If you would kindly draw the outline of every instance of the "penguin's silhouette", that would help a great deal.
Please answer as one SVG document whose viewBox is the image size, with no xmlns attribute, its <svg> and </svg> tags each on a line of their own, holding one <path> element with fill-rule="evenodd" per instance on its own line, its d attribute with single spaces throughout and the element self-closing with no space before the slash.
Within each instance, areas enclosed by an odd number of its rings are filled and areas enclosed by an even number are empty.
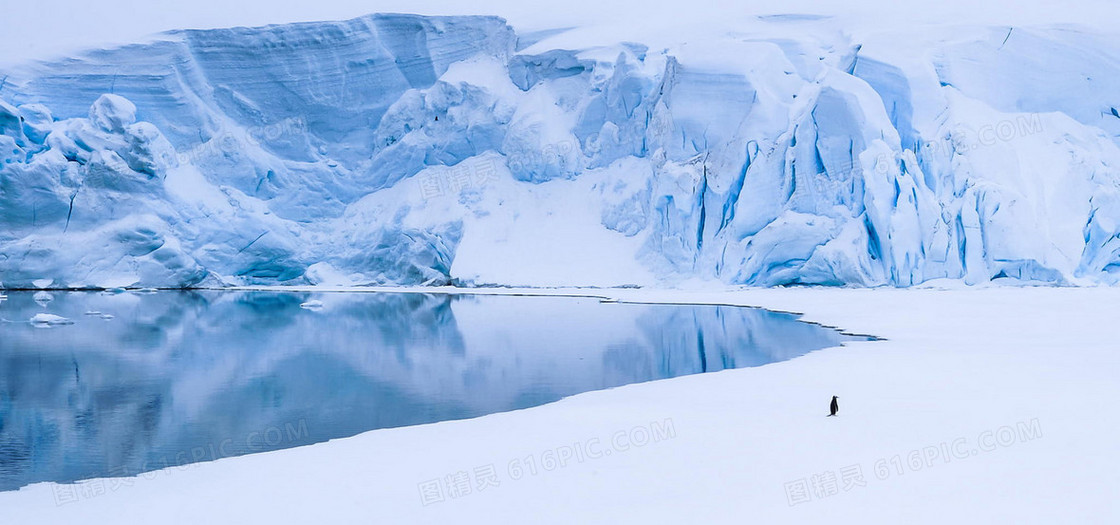
<svg viewBox="0 0 1120 525">
<path fill-rule="evenodd" d="M 828 417 L 831 417 L 836 415 L 838 411 L 838 401 L 837 403 L 838 396 L 833 396 L 831 401 L 830 408 L 830 413 Z"/>
</svg>

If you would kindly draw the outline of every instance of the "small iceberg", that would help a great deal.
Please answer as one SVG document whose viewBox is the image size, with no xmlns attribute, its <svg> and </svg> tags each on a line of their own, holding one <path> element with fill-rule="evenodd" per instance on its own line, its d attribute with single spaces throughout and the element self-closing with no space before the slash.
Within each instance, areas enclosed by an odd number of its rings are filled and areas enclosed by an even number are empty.
<svg viewBox="0 0 1120 525">
<path fill-rule="evenodd" d="M 312 300 L 300 304 L 300 308 L 311 310 L 318 310 L 323 308 L 324 306 L 323 302 L 319 300 Z"/>
<path fill-rule="evenodd" d="M 99 317 L 104 320 L 111 320 L 115 318 L 115 316 L 111 314 L 100 314 Z"/>
<path fill-rule="evenodd" d="M 73 321 L 67 318 L 52 314 L 40 313 L 35 315 L 30 319 L 30 323 L 36 326 L 44 327 L 53 326 L 66 325 L 73 324 Z"/>
<path fill-rule="evenodd" d="M 34 302 L 45 308 L 49 303 L 53 301 L 54 297 L 53 295 L 45 291 L 41 291 L 34 294 L 33 297 Z"/>
<path fill-rule="evenodd" d="M 98 316 L 102 315 L 102 313 L 98 311 L 92 310 L 84 312 L 84 315 L 89 316 Z"/>
</svg>

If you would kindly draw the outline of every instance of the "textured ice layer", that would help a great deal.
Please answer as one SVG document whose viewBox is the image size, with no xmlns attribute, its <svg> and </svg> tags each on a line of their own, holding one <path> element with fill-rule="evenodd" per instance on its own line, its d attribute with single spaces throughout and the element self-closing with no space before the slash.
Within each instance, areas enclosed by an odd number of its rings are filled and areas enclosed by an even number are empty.
<svg viewBox="0 0 1120 525">
<path fill-rule="evenodd" d="M 998 279 L 1066 284 L 1113 283 L 1120 279 L 1120 109 L 1120 48 L 1110 36 L 1064 29 L 937 29 L 903 38 L 887 33 L 853 39 L 828 17 L 765 18 L 739 32 L 657 50 L 633 42 L 573 49 L 563 32 L 519 45 L 516 33 L 500 18 L 378 15 L 348 21 L 169 33 L 147 44 L 93 51 L 68 60 L 23 65 L 0 76 L 0 281 L 6 287 L 30 287 L 43 278 L 63 287 L 169 286 L 306 283 L 351 284 L 649 285 L 698 278 L 737 284 L 914 285 L 941 277 L 975 283 Z"/>
</svg>

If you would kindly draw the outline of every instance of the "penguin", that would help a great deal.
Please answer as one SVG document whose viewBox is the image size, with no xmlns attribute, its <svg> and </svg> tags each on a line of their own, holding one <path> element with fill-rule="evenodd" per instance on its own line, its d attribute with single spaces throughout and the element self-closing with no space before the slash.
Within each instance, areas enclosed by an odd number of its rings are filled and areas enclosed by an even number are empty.
<svg viewBox="0 0 1120 525">
<path fill-rule="evenodd" d="M 837 403 L 838 396 L 833 396 L 831 401 L 830 408 L 830 413 L 828 417 L 836 416 L 838 411 L 838 401 Z"/>
</svg>

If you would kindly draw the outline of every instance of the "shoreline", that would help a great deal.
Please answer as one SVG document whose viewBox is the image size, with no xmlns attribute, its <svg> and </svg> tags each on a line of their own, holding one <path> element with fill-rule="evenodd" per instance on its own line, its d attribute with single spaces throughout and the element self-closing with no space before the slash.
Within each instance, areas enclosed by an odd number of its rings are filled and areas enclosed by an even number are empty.
<svg viewBox="0 0 1120 525">
<path fill-rule="evenodd" d="M 71 505 L 54 505 L 53 484 L 43 483 L 0 494 L 0 523 L 115 523 L 151 518 L 151 509 L 177 509 L 159 517 L 168 523 L 305 522 L 360 523 L 494 523 L 741 522 L 744 515 L 769 523 L 963 522 L 1097 522 L 1120 518 L 1110 496 L 1120 458 L 1111 453 L 1112 421 L 1098 417 L 1120 393 L 1112 307 L 1120 300 L 1119 288 L 1002 288 L 979 290 L 839 290 L 817 289 L 686 292 L 622 291 L 618 299 L 733 304 L 804 313 L 802 320 L 880 335 L 885 341 L 852 343 L 765 366 L 689 376 L 584 393 L 546 405 L 471 419 L 374 431 L 317 445 L 216 461 L 129 479 L 130 487 Z M 513 479 L 505 467 L 516 458 L 522 471 L 529 457 L 539 462 L 544 451 L 597 438 L 603 443 L 617 432 L 671 419 L 676 437 L 633 450 Z M 1042 437 L 960 459 L 959 455 L 908 467 L 908 451 L 931 451 L 967 438 L 969 445 L 1020 422 L 1037 423 Z M 501 486 L 426 506 L 419 500 L 418 484 L 489 464 L 497 467 Z M 867 485 L 791 506 L 784 485 L 860 464 Z M 829 396 L 841 396 L 840 417 L 825 418 Z M 890 465 L 890 479 L 876 477 L 876 465 Z M 893 472 L 896 456 L 906 475 Z"/>
</svg>

